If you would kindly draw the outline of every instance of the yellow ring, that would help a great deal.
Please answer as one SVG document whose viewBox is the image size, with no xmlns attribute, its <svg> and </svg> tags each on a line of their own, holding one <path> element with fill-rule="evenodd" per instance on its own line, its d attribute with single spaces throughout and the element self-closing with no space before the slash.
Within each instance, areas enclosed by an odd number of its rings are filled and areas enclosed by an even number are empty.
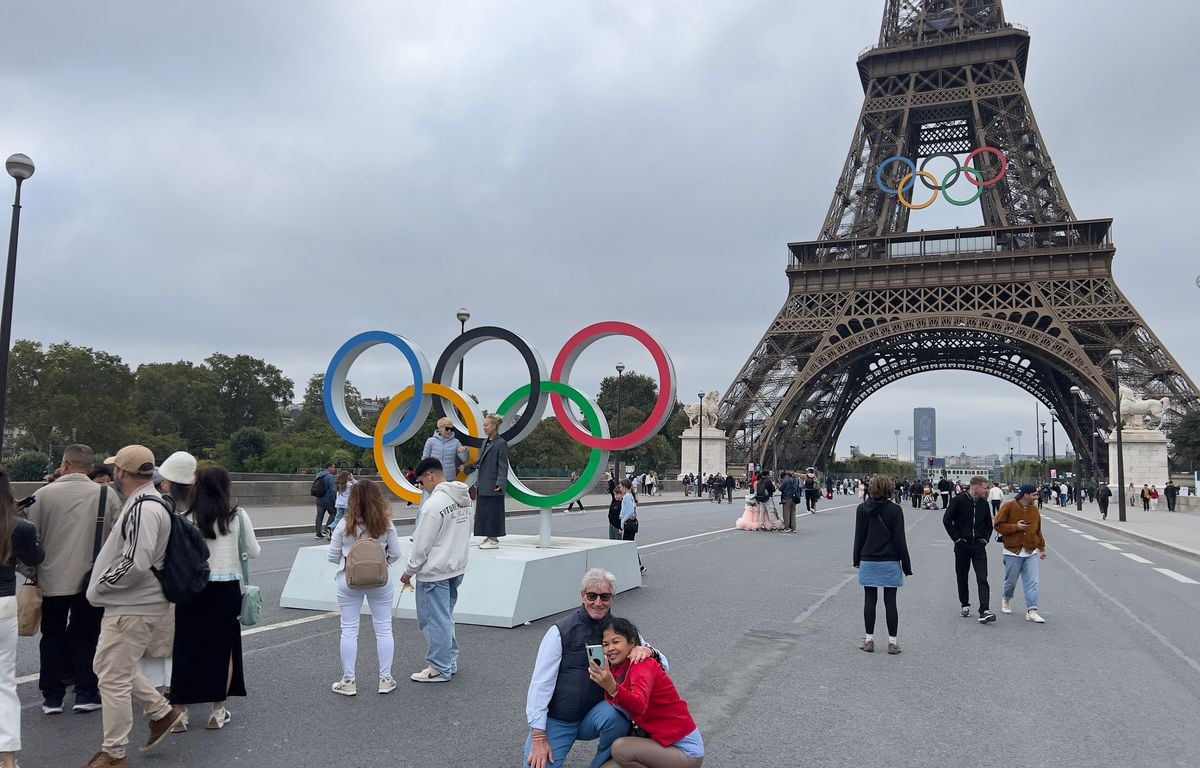
<svg viewBox="0 0 1200 768">
<path fill-rule="evenodd" d="M 397 409 L 412 399 L 414 389 L 411 385 L 402 390 L 381 409 L 376 424 L 373 437 L 373 452 L 376 466 L 385 485 L 396 495 L 407 502 L 418 503 L 421 499 L 421 490 L 410 484 L 395 462 L 394 446 L 384 447 L 383 440 L 386 425 Z M 442 397 L 450 402 L 464 419 L 470 436 L 479 436 L 480 428 L 474 404 L 456 390 L 444 385 L 430 382 L 423 385 L 423 392 L 428 395 Z M 477 457 L 477 448 L 468 448 L 467 465 L 473 464 Z M 466 480 L 467 474 L 461 469 L 455 479 Z"/>
<path fill-rule="evenodd" d="M 904 198 L 903 191 L 904 186 L 913 178 L 914 174 L 910 172 L 904 176 L 897 188 L 897 196 L 900 202 L 907 208 L 911 210 L 919 210 L 928 207 L 937 199 L 940 188 L 934 190 L 930 199 L 919 205 L 912 204 Z M 921 170 L 915 173 L 915 175 L 925 177 L 937 186 L 939 181 L 932 173 Z"/>
</svg>

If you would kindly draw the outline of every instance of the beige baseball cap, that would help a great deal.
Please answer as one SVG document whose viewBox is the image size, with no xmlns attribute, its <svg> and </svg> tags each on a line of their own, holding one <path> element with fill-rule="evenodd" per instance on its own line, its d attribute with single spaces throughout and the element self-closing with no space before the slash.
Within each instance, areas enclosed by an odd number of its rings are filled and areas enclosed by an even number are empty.
<svg viewBox="0 0 1200 768">
<path fill-rule="evenodd" d="M 113 458 L 112 463 L 117 467 L 131 473 L 142 475 L 151 475 L 155 468 L 155 459 L 152 451 L 145 446 L 134 444 L 122 448 Z"/>
</svg>

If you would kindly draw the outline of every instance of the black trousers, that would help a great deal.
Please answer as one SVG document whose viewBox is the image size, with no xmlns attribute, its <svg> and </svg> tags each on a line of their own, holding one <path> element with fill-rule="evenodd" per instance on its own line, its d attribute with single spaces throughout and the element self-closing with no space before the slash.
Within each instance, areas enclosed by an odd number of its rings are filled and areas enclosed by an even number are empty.
<svg viewBox="0 0 1200 768">
<path fill-rule="evenodd" d="M 1173 495 L 1171 496 L 1166 496 L 1168 511 L 1175 511 L 1176 501 L 1177 497 Z"/>
<path fill-rule="evenodd" d="M 44 597 L 42 609 L 39 686 L 45 697 L 61 698 L 65 693 L 64 674 L 69 671 L 74 674 L 76 692 L 97 693 L 98 683 L 92 664 L 98 641 L 103 610 L 90 605 L 84 593 L 66 596 Z"/>
<path fill-rule="evenodd" d="M 1108 499 L 1100 500 L 1098 502 L 1099 511 L 1102 517 L 1106 517 L 1108 510 Z"/>
<path fill-rule="evenodd" d="M 969 570 L 973 567 L 975 572 L 979 597 L 980 613 L 989 609 L 990 591 L 987 576 L 987 563 L 986 544 L 981 543 L 969 544 L 956 542 L 954 546 L 955 560 L 955 569 L 960 606 L 970 606 L 968 579 Z"/>
<path fill-rule="evenodd" d="M 326 500 L 318 500 L 315 502 L 316 508 L 316 514 L 314 528 L 315 535 L 318 537 L 323 537 L 323 530 L 324 526 L 330 524 L 336 514 L 335 503 L 334 499 Z"/>
</svg>

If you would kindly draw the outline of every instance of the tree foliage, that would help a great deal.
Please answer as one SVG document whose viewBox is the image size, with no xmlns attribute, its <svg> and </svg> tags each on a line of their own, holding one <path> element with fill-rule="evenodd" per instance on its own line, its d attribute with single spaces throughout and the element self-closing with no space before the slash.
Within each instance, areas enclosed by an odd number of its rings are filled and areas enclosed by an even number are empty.
<svg viewBox="0 0 1200 768">
<path fill-rule="evenodd" d="M 283 375 L 280 369 L 264 361 L 245 355 L 228 356 L 216 352 L 205 361 L 216 377 L 219 408 L 224 434 L 229 435 L 241 427 L 253 426 L 268 430 L 279 430 L 282 420 L 282 409 L 293 396 L 294 382 Z"/>
<path fill-rule="evenodd" d="M 1181 470 L 1191 470 L 1200 469 L 1200 412 L 1191 412 L 1184 416 L 1174 427 L 1170 432 L 1170 436 L 1176 465 Z"/>
</svg>

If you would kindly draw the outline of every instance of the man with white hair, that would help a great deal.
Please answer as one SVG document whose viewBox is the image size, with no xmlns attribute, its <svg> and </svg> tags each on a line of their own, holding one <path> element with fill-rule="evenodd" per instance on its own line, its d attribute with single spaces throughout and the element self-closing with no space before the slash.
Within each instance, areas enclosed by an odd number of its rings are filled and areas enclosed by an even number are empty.
<svg viewBox="0 0 1200 768">
<path fill-rule="evenodd" d="M 585 573 L 581 586 L 582 605 L 547 629 L 539 648 L 527 697 L 527 717 L 530 730 L 524 749 L 524 765 L 534 768 L 557 768 L 563 765 L 575 741 L 599 739 L 597 753 L 589 768 L 599 768 L 611 758 L 611 748 L 616 739 L 630 734 L 630 722 L 622 713 L 604 700 L 604 691 L 590 680 L 586 645 L 600 645 L 603 629 L 615 599 L 615 575 L 594 567 Z M 667 669 L 666 657 L 643 640 L 630 654 L 632 664 L 653 656 Z"/>
</svg>

